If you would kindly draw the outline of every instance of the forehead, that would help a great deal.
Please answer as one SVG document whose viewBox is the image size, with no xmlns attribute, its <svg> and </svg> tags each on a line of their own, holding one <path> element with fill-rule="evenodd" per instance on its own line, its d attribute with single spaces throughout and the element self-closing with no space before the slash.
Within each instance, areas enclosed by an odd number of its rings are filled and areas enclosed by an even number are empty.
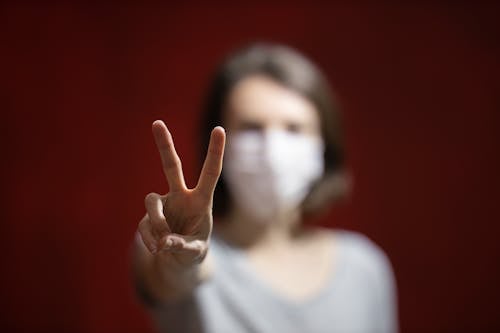
<svg viewBox="0 0 500 333">
<path fill-rule="evenodd" d="M 291 122 L 305 124 L 313 126 L 319 124 L 319 116 L 313 103 L 303 96 L 279 83 L 271 78 L 263 75 L 253 75 L 243 79 L 234 86 L 229 94 L 226 106 L 225 119 L 226 126 L 230 127 L 234 122 L 243 121 L 256 121 L 270 125 L 274 123 L 285 122 Z"/>
</svg>

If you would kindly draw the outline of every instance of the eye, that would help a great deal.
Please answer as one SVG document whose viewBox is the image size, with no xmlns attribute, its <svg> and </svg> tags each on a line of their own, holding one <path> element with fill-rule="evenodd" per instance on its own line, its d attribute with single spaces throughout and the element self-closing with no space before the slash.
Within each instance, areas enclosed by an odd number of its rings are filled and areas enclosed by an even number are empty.
<svg viewBox="0 0 500 333">
<path fill-rule="evenodd" d="M 302 126 L 300 124 L 296 123 L 288 123 L 286 126 L 286 131 L 290 133 L 301 133 L 303 130 Z"/>
</svg>

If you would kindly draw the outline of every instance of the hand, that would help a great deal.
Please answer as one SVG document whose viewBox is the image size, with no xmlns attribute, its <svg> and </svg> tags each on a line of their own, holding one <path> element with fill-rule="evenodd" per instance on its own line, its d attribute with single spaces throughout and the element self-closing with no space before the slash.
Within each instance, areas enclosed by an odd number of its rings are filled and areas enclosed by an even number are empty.
<svg viewBox="0 0 500 333">
<path fill-rule="evenodd" d="M 164 172 L 169 186 L 169 192 L 163 196 L 152 192 L 145 197 L 146 214 L 139 224 L 138 230 L 145 245 L 153 255 L 162 255 L 168 260 L 173 260 L 184 266 L 199 262 L 205 257 L 208 249 L 208 243 L 213 223 L 212 211 L 213 195 L 216 184 L 221 172 L 225 140 L 225 133 L 223 127 L 215 127 L 212 132 L 205 161 L 196 187 L 190 190 L 186 187 L 182 170 L 181 162 L 175 150 L 172 137 L 165 124 L 157 119 L 152 125 L 152 130 L 160 155 Z"/>
</svg>

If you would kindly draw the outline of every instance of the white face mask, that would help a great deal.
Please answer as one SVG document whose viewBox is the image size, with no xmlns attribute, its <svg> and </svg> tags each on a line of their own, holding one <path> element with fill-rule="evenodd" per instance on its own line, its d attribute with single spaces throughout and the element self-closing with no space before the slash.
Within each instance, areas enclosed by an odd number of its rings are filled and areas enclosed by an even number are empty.
<svg viewBox="0 0 500 333">
<path fill-rule="evenodd" d="M 248 131 L 229 135 L 224 160 L 223 175 L 237 207 L 243 210 L 247 214 L 261 221 L 269 221 L 283 213 L 297 208 L 308 193 L 313 182 L 322 176 L 324 165 L 324 146 L 321 138 L 300 134 L 295 134 L 280 130 L 272 130 L 265 133 L 257 131 Z"/>
</svg>

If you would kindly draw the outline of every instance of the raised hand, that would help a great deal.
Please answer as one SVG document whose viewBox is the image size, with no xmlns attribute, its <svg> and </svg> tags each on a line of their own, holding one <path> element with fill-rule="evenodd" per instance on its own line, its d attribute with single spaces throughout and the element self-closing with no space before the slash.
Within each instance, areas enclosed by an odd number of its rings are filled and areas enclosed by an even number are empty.
<svg viewBox="0 0 500 333">
<path fill-rule="evenodd" d="M 188 189 L 185 184 L 181 162 L 176 152 L 171 134 L 163 122 L 158 120 L 151 125 L 156 144 L 160 154 L 164 173 L 169 185 L 169 192 L 164 195 L 153 193 L 148 194 L 145 199 L 146 214 L 139 224 L 139 232 L 145 245 L 153 255 L 163 255 L 168 259 L 174 259 L 178 264 L 187 265 L 201 261 L 206 254 L 213 223 L 212 212 L 213 193 L 222 169 L 222 164 L 225 141 L 225 133 L 223 127 L 217 127 L 212 131 L 205 161 L 196 188 Z"/>
</svg>

